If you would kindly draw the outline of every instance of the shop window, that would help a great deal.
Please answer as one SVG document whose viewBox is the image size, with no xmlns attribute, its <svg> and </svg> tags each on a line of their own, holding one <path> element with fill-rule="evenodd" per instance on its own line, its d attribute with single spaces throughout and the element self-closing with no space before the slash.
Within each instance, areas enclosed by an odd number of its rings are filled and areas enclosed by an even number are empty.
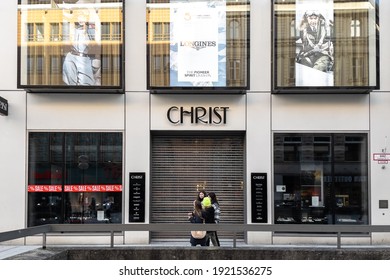
<svg viewBox="0 0 390 280">
<path fill-rule="evenodd" d="M 365 139 L 361 137 L 357 136 L 346 136 L 345 139 L 345 161 L 353 161 L 357 162 L 366 161 L 368 156 L 364 153 L 365 149 Z"/>
<path fill-rule="evenodd" d="M 18 41 L 18 60 L 19 66 L 18 87 L 25 89 L 29 92 L 75 92 L 79 93 L 86 92 L 123 93 L 124 88 L 123 73 L 123 62 L 119 63 L 121 70 L 113 69 L 102 71 L 102 60 L 108 56 L 122 57 L 124 52 L 122 23 L 123 17 L 123 1 L 107 1 L 103 4 L 99 1 L 88 1 L 88 5 L 83 1 L 49 1 L 50 5 L 37 5 L 42 3 L 38 1 L 19 0 L 18 10 Z M 53 56 L 57 56 L 59 61 L 63 61 L 59 74 L 51 72 Z M 38 64 L 34 56 L 42 56 L 42 63 Z M 38 69 L 33 67 L 43 67 Z"/>
<path fill-rule="evenodd" d="M 367 134 L 362 133 L 352 134 L 338 133 L 334 134 L 324 133 L 274 133 L 274 222 L 278 224 L 368 224 L 368 179 Z"/>
<path fill-rule="evenodd" d="M 327 162 L 330 161 L 331 157 L 331 140 L 329 136 L 322 136 L 318 137 L 314 137 L 313 142 L 313 152 L 314 160 L 317 161 L 323 161 Z"/>
<path fill-rule="evenodd" d="M 249 63 L 248 64 L 249 50 L 249 0 L 203 1 L 192 1 L 182 0 L 176 1 L 162 0 L 147 0 L 146 23 L 147 30 L 148 80 L 147 88 L 153 92 L 161 93 L 166 92 L 196 92 L 214 89 L 213 93 L 229 90 L 241 93 L 248 89 Z M 167 57 L 169 61 L 155 62 L 158 57 Z M 163 67 L 162 62 L 170 68 L 166 71 L 161 71 Z"/>
<path fill-rule="evenodd" d="M 288 137 L 284 137 L 283 147 L 284 155 L 284 161 L 299 161 L 301 156 L 301 137 L 294 137 L 286 136 Z"/>
<path fill-rule="evenodd" d="M 273 59 L 273 93 L 303 92 L 337 92 L 366 93 L 379 88 L 379 39 L 378 6 L 377 1 L 363 0 L 356 1 L 334 0 L 295 0 L 291 1 L 273 0 L 273 42 L 274 46 Z"/>
<path fill-rule="evenodd" d="M 67 133 L 55 132 L 51 133 L 41 132 L 31 132 L 29 136 L 28 167 L 28 226 L 33 226 L 51 223 L 122 223 L 122 188 L 123 150 L 122 133 Z"/>
</svg>

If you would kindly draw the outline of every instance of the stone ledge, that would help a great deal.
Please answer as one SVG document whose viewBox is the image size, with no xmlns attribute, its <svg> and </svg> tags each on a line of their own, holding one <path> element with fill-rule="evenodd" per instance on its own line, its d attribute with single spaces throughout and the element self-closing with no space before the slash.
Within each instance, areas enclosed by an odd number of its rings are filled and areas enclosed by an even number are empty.
<svg viewBox="0 0 390 280">
<path fill-rule="evenodd" d="M 59 248 L 37 249 L 8 258 L 14 260 L 205 260 L 203 259 L 212 260 L 390 260 L 390 248 L 329 249 L 315 248 L 311 249 L 291 248 L 223 248 L 224 247 L 217 248 L 213 247 L 205 248 L 198 247 L 194 248 L 118 248 Z"/>
</svg>

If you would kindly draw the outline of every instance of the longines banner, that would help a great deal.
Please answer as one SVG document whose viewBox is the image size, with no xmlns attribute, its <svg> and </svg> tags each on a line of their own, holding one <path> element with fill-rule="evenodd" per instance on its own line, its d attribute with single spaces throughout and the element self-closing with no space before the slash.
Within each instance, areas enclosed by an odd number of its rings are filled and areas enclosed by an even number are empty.
<svg viewBox="0 0 390 280">
<path fill-rule="evenodd" d="M 203 1 L 197 2 L 179 1 L 171 3 L 171 39 L 170 71 L 171 82 L 171 86 L 226 86 L 226 0 L 218 1 Z"/>
<path fill-rule="evenodd" d="M 299 38 L 296 43 L 297 49 L 295 71 L 296 69 L 296 86 L 334 86 L 333 66 L 334 62 L 333 33 L 333 15 L 334 13 L 333 0 L 296 0 L 296 12 L 297 34 L 299 34 Z"/>
</svg>

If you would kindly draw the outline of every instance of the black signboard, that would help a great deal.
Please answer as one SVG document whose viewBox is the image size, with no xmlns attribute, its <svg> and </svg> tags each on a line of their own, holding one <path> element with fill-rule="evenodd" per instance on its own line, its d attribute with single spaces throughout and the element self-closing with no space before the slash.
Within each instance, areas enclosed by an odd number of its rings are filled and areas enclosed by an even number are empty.
<svg viewBox="0 0 390 280">
<path fill-rule="evenodd" d="M 145 222 L 145 172 L 139 173 L 130 173 L 130 185 L 129 190 L 130 194 L 129 201 L 129 222 Z"/>
<path fill-rule="evenodd" d="M 1 97 L 0 98 L 0 115 L 7 116 L 8 116 L 8 101 L 5 99 Z"/>
<path fill-rule="evenodd" d="M 252 214 L 252 223 L 267 223 L 267 173 L 251 173 L 251 192 Z"/>
</svg>

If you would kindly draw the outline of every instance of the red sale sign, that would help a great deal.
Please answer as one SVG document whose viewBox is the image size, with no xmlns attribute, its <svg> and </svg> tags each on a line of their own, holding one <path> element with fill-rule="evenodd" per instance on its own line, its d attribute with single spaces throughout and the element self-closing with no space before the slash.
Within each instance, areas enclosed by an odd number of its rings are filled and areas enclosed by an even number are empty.
<svg viewBox="0 0 390 280">
<path fill-rule="evenodd" d="M 64 192 L 122 192 L 122 185 L 64 185 Z M 28 185 L 28 192 L 62 192 L 62 186 L 60 185 Z"/>
</svg>

